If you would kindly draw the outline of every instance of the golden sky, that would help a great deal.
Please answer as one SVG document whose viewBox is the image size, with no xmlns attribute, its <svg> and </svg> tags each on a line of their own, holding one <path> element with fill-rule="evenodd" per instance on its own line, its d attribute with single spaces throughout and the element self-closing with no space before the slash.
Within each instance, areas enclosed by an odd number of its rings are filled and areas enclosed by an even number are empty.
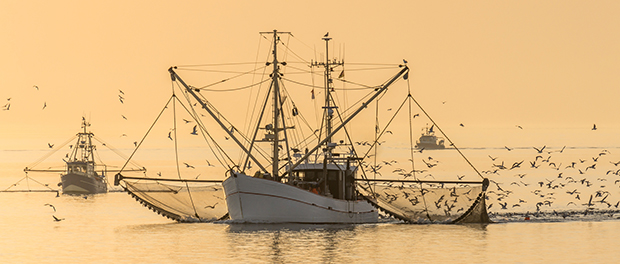
<svg viewBox="0 0 620 264">
<path fill-rule="evenodd" d="M 47 142 L 60 142 L 77 133 L 82 115 L 90 118 L 93 131 L 103 139 L 114 141 L 125 132 L 133 141 L 142 136 L 170 95 L 170 79 L 166 69 L 173 65 L 231 62 L 251 62 L 255 60 L 261 31 L 291 31 L 298 40 L 320 51 L 324 48 L 321 38 L 328 31 L 337 43 L 346 47 L 346 61 L 399 64 L 403 58 L 408 59 L 413 94 L 462 145 L 475 146 L 496 138 L 491 144 L 503 144 L 520 135 L 505 137 L 506 131 L 516 134 L 516 124 L 535 132 L 525 132 L 533 145 L 554 139 L 557 145 L 589 141 L 617 146 L 620 125 L 618 121 L 620 90 L 620 3 L 616 1 L 184 1 L 180 4 L 176 1 L 1 1 L 0 6 L 0 73 L 0 105 L 10 104 L 10 110 L 0 110 L 0 149 L 45 148 Z M 126 93 L 123 105 L 118 101 L 119 89 Z M 600 129 L 594 135 L 590 129 L 595 122 Z M 519 144 L 529 144 L 521 136 Z"/>
</svg>

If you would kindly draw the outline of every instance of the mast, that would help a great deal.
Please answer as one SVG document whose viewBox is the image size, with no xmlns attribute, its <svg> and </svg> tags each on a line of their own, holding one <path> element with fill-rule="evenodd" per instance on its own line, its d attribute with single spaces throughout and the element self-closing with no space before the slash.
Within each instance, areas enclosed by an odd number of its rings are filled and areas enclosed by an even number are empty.
<svg viewBox="0 0 620 264">
<path fill-rule="evenodd" d="M 409 69 L 406 65 L 399 72 L 384 84 L 379 87 L 375 89 L 374 93 L 364 102 L 347 118 L 339 125 L 329 134 L 320 142 L 313 148 L 311 149 L 302 157 L 295 163 L 291 166 L 290 170 L 294 169 L 310 156 L 315 151 L 322 145 L 326 143 L 328 138 L 332 136 L 345 126 L 373 101 L 381 94 L 387 90 L 389 86 L 402 76 L 407 73 L 408 73 Z"/>
<path fill-rule="evenodd" d="M 278 80 L 279 76 L 279 69 L 277 55 L 277 45 L 279 38 L 277 35 L 277 30 L 274 29 L 273 32 L 273 71 L 271 75 L 274 89 L 273 90 L 273 135 L 274 133 L 272 148 L 273 148 L 272 165 L 272 174 L 275 180 L 279 182 L 279 177 L 278 173 L 279 167 L 279 124 L 278 120 L 279 114 L 279 84 Z"/>
<path fill-rule="evenodd" d="M 87 127 L 91 125 L 83 118 L 82 126 L 83 132 L 77 133 L 77 140 L 76 144 L 73 149 L 71 157 L 69 158 L 69 162 L 75 162 L 79 161 L 88 162 L 94 162 L 94 154 L 93 152 L 95 147 L 92 143 L 92 139 L 93 133 L 87 131 Z"/>
<path fill-rule="evenodd" d="M 281 180 L 279 173 L 279 155 L 281 146 L 278 144 L 286 138 L 280 139 L 280 131 L 284 131 L 286 128 L 284 122 L 284 118 L 281 113 L 281 99 L 279 81 L 281 74 L 279 65 L 286 65 L 286 62 L 282 62 L 278 61 L 277 45 L 280 41 L 280 34 L 292 34 L 289 32 L 278 32 L 276 29 L 271 32 L 261 32 L 261 34 L 273 34 L 273 58 L 271 62 L 273 69 L 271 74 L 273 91 L 273 115 L 272 124 L 269 124 L 265 127 L 268 132 L 272 132 L 270 137 L 268 139 L 272 141 L 272 177 L 277 181 Z"/>
<path fill-rule="evenodd" d="M 331 76 L 331 71 L 332 73 L 334 67 L 345 65 L 343 61 L 335 61 L 337 60 L 330 61 L 329 56 L 329 42 L 331 39 L 327 34 L 322 38 L 325 42 L 326 50 L 325 62 L 313 62 L 310 66 L 317 67 L 324 67 L 324 80 L 325 98 L 325 102 L 323 107 L 324 111 L 324 115 L 325 131 L 326 137 L 324 142 L 325 148 L 325 158 L 332 158 L 332 129 L 332 120 L 334 111 L 337 107 L 334 102 L 332 102 L 331 92 L 333 89 L 333 80 Z"/>
</svg>

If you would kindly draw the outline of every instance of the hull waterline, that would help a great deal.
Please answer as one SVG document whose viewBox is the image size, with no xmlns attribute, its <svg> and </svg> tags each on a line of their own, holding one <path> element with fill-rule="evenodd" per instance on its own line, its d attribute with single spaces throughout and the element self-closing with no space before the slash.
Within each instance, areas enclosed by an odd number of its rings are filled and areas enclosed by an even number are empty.
<svg viewBox="0 0 620 264">
<path fill-rule="evenodd" d="M 90 177 L 84 174 L 68 173 L 61 176 L 62 187 L 63 193 L 68 194 L 88 194 L 107 193 L 107 184 L 103 179 L 99 179 L 95 177 Z"/>
<path fill-rule="evenodd" d="M 232 220 L 237 222 L 260 223 L 311 223 L 315 224 L 336 223 L 350 224 L 357 223 L 376 223 L 378 219 L 378 211 L 368 201 L 358 200 L 351 201 L 336 199 L 316 194 L 294 186 L 266 179 L 255 178 L 242 174 L 234 174 L 223 182 L 229 214 Z"/>
</svg>

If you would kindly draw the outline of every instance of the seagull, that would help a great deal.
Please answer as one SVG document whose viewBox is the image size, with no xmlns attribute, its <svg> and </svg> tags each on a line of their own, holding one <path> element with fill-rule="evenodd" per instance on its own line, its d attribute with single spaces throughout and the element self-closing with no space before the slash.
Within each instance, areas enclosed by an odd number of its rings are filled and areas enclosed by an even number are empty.
<svg viewBox="0 0 620 264">
<path fill-rule="evenodd" d="M 592 128 L 592 130 L 597 130 L 596 124 L 594 124 Z"/>
<path fill-rule="evenodd" d="M 190 133 L 193 135 L 198 135 L 197 132 L 197 126 L 196 124 L 193 128 L 193 131 Z"/>
<path fill-rule="evenodd" d="M 214 208 L 219 202 L 214 203 L 216 204 L 209 206 L 211 205 L 208 205 L 204 207 L 205 209 L 208 208 L 214 209 Z"/>
<path fill-rule="evenodd" d="M 49 207 L 53 208 L 54 212 L 56 212 L 56 210 L 54 206 L 51 204 L 47 203 L 43 205 L 46 206 L 51 206 Z"/>
<path fill-rule="evenodd" d="M 171 140 L 173 140 L 171 136 L 171 130 L 168 134 L 168 138 Z"/>
<path fill-rule="evenodd" d="M 59 222 L 65 219 L 63 218 L 57 218 L 56 216 L 52 215 L 54 219 L 55 222 Z"/>
<path fill-rule="evenodd" d="M 405 59 L 403 59 L 403 63 L 407 64 L 409 62 Z"/>
<path fill-rule="evenodd" d="M 123 119 L 127 120 L 127 118 L 123 115 L 121 115 Z"/>
<path fill-rule="evenodd" d="M 47 104 L 46 106 L 46 102 L 44 102 L 44 106 L 43 106 L 42 110 L 46 108 Z"/>
<path fill-rule="evenodd" d="M 191 168 L 195 169 L 195 167 L 187 163 L 184 163 L 184 164 L 187 168 Z"/>
<path fill-rule="evenodd" d="M 125 93 L 123 91 L 119 89 L 119 91 L 122 95 L 123 94 Z"/>
<path fill-rule="evenodd" d="M 33 85 L 33 89 L 34 88 L 37 90 L 39 90 L 39 87 L 37 85 Z"/>
<path fill-rule="evenodd" d="M 157 172 L 157 174 L 160 178 L 162 176 L 161 172 Z"/>
<path fill-rule="evenodd" d="M 324 37 L 328 37 L 329 33 L 328 31 L 324 36 Z"/>
<path fill-rule="evenodd" d="M 191 123 L 192 121 L 191 120 L 181 119 L 186 123 Z"/>
<path fill-rule="evenodd" d="M 533 147 L 538 153 L 542 153 L 546 146 L 543 146 L 543 147 L 539 149 L 535 147 Z"/>
<path fill-rule="evenodd" d="M 50 148 L 53 148 L 54 144 L 48 143 L 48 147 Z"/>
</svg>

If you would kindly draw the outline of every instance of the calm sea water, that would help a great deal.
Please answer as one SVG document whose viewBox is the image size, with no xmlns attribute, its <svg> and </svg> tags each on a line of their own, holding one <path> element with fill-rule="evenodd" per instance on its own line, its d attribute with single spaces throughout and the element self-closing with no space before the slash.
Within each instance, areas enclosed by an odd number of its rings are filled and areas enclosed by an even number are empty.
<svg viewBox="0 0 620 264">
<path fill-rule="evenodd" d="M 142 206 L 125 193 L 115 192 L 84 197 L 63 195 L 57 197 L 55 192 L 5 193 L 0 193 L 0 262 L 5 263 L 199 263 L 299 263 L 525 263 L 617 263 L 620 259 L 620 228 L 619 213 L 585 218 L 534 218 L 530 222 L 519 218 L 494 217 L 499 223 L 480 225 L 412 225 L 389 221 L 385 223 L 362 225 L 318 225 L 201 223 L 189 224 L 173 222 L 156 214 Z M 547 168 L 542 171 L 525 167 L 489 177 L 514 193 L 509 197 L 501 200 L 490 194 L 491 213 L 534 212 L 536 202 L 544 200 L 531 193 L 539 187 L 536 182 L 557 179 L 558 171 Z M 620 176 L 606 174 L 620 155 L 619 149 L 610 149 L 611 155 L 602 155 L 594 174 L 582 175 L 571 169 L 563 169 L 564 177 L 555 181 L 564 181 L 568 175 L 585 177 L 597 185 L 590 187 L 572 183 L 560 189 L 542 189 L 546 193 L 554 192 L 554 204 L 545 209 L 554 210 L 567 209 L 566 203 L 574 200 L 574 196 L 564 193 L 575 188 L 586 198 L 602 189 L 607 191 L 609 203 L 620 201 L 619 186 L 614 181 Z M 487 156 L 488 151 L 468 151 L 482 170 L 490 169 L 502 159 L 509 165 L 522 159 L 531 160 L 537 154 L 528 149 L 518 153 L 496 150 L 491 154 L 500 158 L 493 162 Z M 21 172 L 24 164 L 4 162 L 1 170 L 0 189 L 4 190 L 24 176 Z M 601 149 L 582 149 L 553 155 L 556 162 L 570 165 L 569 160 L 590 158 L 598 155 Z M 51 186 L 58 182 L 58 175 L 39 176 L 29 175 L 38 181 Z M 522 206 L 500 209 L 499 203 L 517 204 L 518 199 L 528 200 Z M 36 182 L 23 180 L 18 186 L 41 189 Z M 572 210 L 583 209 L 584 199 L 578 201 L 579 207 L 567 207 Z M 516 180 L 531 184 L 527 186 L 510 185 Z M 64 220 L 58 222 L 53 220 L 53 215 Z M 514 174 L 528 174 L 522 179 Z"/>
<path fill-rule="evenodd" d="M 481 225 L 413 225 L 393 223 L 362 225 L 248 225 L 218 223 L 179 224 L 165 219 L 141 206 L 124 193 L 111 193 L 87 197 L 63 196 L 56 198 L 54 193 L 1 193 L 0 198 L 2 213 L 0 228 L 2 235 L 0 242 L 0 262 L 7 263 L 196 263 L 221 263 L 225 262 L 248 263 L 379 263 L 543 263 L 617 263 L 620 257 L 619 245 L 620 221 L 516 222 Z M 53 221 L 52 215 L 65 219 L 59 222 Z M 57 211 L 53 211 L 46 203 L 54 204 Z"/>
</svg>

